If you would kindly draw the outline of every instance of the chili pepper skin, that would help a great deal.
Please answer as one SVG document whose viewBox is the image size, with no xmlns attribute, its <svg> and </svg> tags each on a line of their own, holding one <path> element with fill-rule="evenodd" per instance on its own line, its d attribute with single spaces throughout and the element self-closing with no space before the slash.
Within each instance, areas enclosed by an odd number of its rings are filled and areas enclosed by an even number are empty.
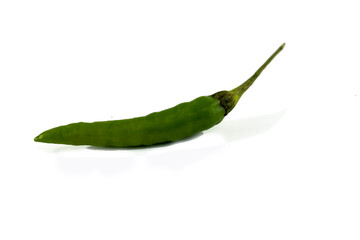
<svg viewBox="0 0 360 240">
<path fill-rule="evenodd" d="M 209 96 L 201 96 L 189 102 L 179 104 L 174 107 L 159 112 L 155 112 L 145 116 L 128 119 L 107 121 L 92 122 L 92 123 L 79 122 L 53 128 L 46 131 L 35 137 L 34 141 L 38 142 L 62 144 L 77 145 L 88 145 L 110 147 L 125 147 L 146 146 L 160 143 L 177 141 L 191 136 L 197 133 L 208 129 L 220 123 L 224 118 L 235 106 L 243 94 L 253 83 L 261 73 L 277 54 L 284 48 L 285 44 L 279 47 L 257 71 L 249 79 L 239 86 L 229 91 L 221 91 Z"/>
<path fill-rule="evenodd" d="M 146 145 L 152 145 L 158 143 L 176 141 L 190 136 L 196 133 L 207 129 L 219 123 L 224 118 L 225 112 L 218 99 L 208 96 L 204 96 L 194 99 L 193 101 L 182 103 L 172 108 L 159 112 L 155 112 L 143 117 L 128 119 L 88 123 L 80 122 L 54 128 L 40 134 L 35 141 L 76 145 L 87 145 L 117 147 L 126 147 Z"/>
</svg>

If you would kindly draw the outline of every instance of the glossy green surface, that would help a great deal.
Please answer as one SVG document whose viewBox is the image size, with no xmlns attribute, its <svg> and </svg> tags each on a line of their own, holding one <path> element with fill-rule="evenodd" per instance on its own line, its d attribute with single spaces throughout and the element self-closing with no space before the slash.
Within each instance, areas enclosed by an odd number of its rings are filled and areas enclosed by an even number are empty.
<svg viewBox="0 0 360 240">
<path fill-rule="evenodd" d="M 221 91 L 209 96 L 205 96 L 199 97 L 190 102 L 186 102 L 160 112 L 155 112 L 146 116 L 129 119 L 88 123 L 80 122 L 54 128 L 46 131 L 37 136 L 34 140 L 38 142 L 77 145 L 87 145 L 111 147 L 125 147 L 144 146 L 167 142 L 172 142 L 189 137 L 199 132 L 209 129 L 222 121 L 224 117 L 234 108 L 240 98 L 253 83 L 266 67 L 284 47 L 285 43 L 278 48 L 256 72 L 249 79 L 239 86 L 230 91 Z"/>
<path fill-rule="evenodd" d="M 159 143 L 175 141 L 191 136 L 194 134 L 208 129 L 222 121 L 225 111 L 221 105 L 219 100 L 210 96 L 205 96 L 194 99 L 194 101 L 182 103 L 172 108 L 167 109 L 160 112 L 155 112 L 143 117 L 139 117 L 130 119 L 107 121 L 88 123 L 80 122 L 58 127 L 45 131 L 35 138 L 35 141 L 49 143 L 80 145 L 106 146 L 113 147 L 126 147 L 147 145 L 151 145 Z"/>
</svg>

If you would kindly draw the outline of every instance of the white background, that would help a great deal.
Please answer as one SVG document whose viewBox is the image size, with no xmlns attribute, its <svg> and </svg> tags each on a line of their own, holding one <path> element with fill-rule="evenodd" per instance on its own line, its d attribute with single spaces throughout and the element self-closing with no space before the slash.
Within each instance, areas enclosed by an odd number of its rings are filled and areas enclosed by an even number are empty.
<svg viewBox="0 0 360 240">
<path fill-rule="evenodd" d="M 356 1 L 199 1 L 79 1 L 26 1 L 6 0 L 0 2 L 0 77 L 1 127 L 0 186 L 0 239 L 217 239 L 360 239 L 360 136 L 359 11 Z M 80 146 L 50 145 L 33 142 L 33 138 L 46 129 L 73 122 L 120 119 L 143 115 L 222 90 L 232 89 L 248 78 L 284 41 L 287 46 L 268 67 L 221 124 L 186 141 L 148 148 L 124 149 L 109 149 Z"/>
</svg>

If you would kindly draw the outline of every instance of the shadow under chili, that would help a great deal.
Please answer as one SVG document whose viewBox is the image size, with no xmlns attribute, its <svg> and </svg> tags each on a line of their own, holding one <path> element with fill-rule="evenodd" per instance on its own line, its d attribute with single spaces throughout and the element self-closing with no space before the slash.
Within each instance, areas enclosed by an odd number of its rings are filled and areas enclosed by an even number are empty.
<svg viewBox="0 0 360 240">
<path fill-rule="evenodd" d="M 282 110 L 277 112 L 269 114 L 255 116 L 253 117 L 237 119 L 233 119 L 226 121 L 226 118 L 218 127 L 214 129 L 213 133 L 220 135 L 224 138 L 226 142 L 233 142 L 239 140 L 255 137 L 258 135 L 262 134 L 274 127 L 280 120 L 286 112 L 286 110 Z"/>
</svg>

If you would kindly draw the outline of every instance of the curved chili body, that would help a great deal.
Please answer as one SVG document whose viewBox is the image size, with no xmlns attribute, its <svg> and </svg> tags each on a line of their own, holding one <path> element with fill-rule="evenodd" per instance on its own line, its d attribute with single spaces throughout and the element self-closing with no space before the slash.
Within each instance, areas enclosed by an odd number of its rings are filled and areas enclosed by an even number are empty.
<svg viewBox="0 0 360 240">
<path fill-rule="evenodd" d="M 77 145 L 86 145 L 116 147 L 126 147 L 147 145 L 151 145 L 159 143 L 176 141 L 188 137 L 212 127 L 222 121 L 225 115 L 225 110 L 220 104 L 219 99 L 209 96 L 203 96 L 188 102 L 182 103 L 174 107 L 158 112 L 152 113 L 146 116 L 129 119 L 88 123 L 80 122 L 54 128 L 46 131 L 35 138 L 35 141 L 50 143 Z"/>
<path fill-rule="evenodd" d="M 80 122 L 54 128 L 46 131 L 37 136 L 34 140 L 38 142 L 78 145 L 88 145 L 114 147 L 128 147 L 157 144 L 159 143 L 176 141 L 193 135 L 197 133 L 208 129 L 221 122 L 226 115 L 234 108 L 240 98 L 254 82 L 267 66 L 284 47 L 283 43 L 266 61 L 249 79 L 239 86 L 229 91 L 221 91 L 209 96 L 205 96 L 199 97 L 190 102 L 182 103 L 172 108 L 157 112 L 152 113 L 146 116 L 129 119 L 88 123 Z"/>
</svg>

